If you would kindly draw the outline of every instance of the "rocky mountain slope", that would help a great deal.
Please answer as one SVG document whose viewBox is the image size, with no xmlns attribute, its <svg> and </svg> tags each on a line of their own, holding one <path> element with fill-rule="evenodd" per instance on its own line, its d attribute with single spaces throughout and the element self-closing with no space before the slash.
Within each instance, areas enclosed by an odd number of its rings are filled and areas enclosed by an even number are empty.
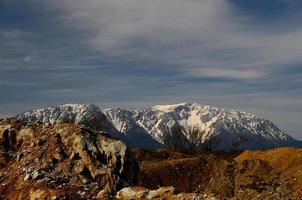
<svg viewBox="0 0 302 200">
<path fill-rule="evenodd" d="M 65 124 L 59 124 L 51 125 L 48 123 L 41 124 L 33 123 L 23 123 L 13 120 L 1 120 L 0 125 L 0 199 L 64 199 L 91 199 L 96 197 L 100 191 L 104 190 L 109 194 L 115 194 L 117 190 L 136 183 L 138 171 L 138 166 L 132 155 L 131 151 L 120 141 L 114 139 L 103 133 L 90 130 L 81 125 Z"/>
<path fill-rule="evenodd" d="M 275 125 L 271 122 L 260 117 L 244 112 L 219 108 L 192 103 L 184 103 L 180 104 L 155 106 L 153 108 L 144 110 L 129 110 L 118 108 L 113 108 L 102 110 L 98 107 L 94 105 L 69 104 L 57 107 L 51 107 L 44 109 L 35 110 L 18 115 L 17 118 L 22 121 L 37 121 L 53 123 L 71 122 L 78 124 L 83 124 L 98 130 L 102 129 L 116 138 L 120 139 L 125 142 L 128 146 L 150 149 L 165 147 L 190 151 L 195 151 L 201 149 L 223 150 L 225 151 L 250 149 L 250 150 L 271 148 L 283 146 L 301 146 L 301 142 L 297 141 L 283 132 Z"/>
</svg>

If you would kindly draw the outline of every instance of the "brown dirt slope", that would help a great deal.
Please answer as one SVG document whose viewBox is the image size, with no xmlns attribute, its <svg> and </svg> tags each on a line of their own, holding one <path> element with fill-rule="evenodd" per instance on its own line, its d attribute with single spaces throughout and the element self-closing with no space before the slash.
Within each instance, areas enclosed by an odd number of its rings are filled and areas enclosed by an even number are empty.
<svg viewBox="0 0 302 200">
<path fill-rule="evenodd" d="M 260 152 L 246 152 L 224 153 L 202 152 L 196 155 L 186 155 L 177 153 L 175 157 L 175 152 L 170 152 L 166 150 L 158 150 L 149 152 L 136 150 L 135 155 L 140 161 L 140 172 L 139 185 L 149 188 L 154 189 L 165 186 L 174 186 L 178 192 L 212 192 L 217 195 L 227 198 L 246 199 L 302 199 L 301 191 L 302 171 L 302 149 L 288 148 L 281 148 Z"/>
<path fill-rule="evenodd" d="M 265 151 L 248 151 L 244 152 L 234 159 L 241 164 L 249 160 L 258 160 L 266 162 L 276 173 L 280 174 L 280 178 L 282 183 L 287 183 L 288 187 L 292 188 L 293 195 L 302 197 L 302 148 L 279 148 Z"/>
</svg>

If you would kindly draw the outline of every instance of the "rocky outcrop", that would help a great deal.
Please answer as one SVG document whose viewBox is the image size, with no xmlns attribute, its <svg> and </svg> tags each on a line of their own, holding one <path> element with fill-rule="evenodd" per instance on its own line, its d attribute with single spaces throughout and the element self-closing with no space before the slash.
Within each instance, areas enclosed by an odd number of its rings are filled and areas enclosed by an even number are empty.
<svg viewBox="0 0 302 200">
<path fill-rule="evenodd" d="M 81 125 L 67 124 L 58 124 L 52 125 L 48 123 L 41 124 L 35 123 L 23 123 L 13 120 L 4 120 L 0 122 L 0 181 L 2 184 L 0 188 L 0 194 L 6 198 L 11 199 L 41 199 L 54 197 L 55 200 L 61 196 L 72 199 L 87 198 L 95 198 L 100 190 L 104 190 L 110 195 L 122 188 L 136 183 L 138 170 L 138 166 L 131 153 L 126 145 L 101 132 L 93 131 Z"/>
</svg>

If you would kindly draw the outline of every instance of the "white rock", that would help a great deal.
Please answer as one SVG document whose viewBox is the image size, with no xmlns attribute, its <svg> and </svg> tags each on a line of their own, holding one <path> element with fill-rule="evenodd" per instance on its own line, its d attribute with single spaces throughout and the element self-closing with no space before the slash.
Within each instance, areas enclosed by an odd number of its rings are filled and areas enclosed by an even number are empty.
<svg viewBox="0 0 302 200">
<path fill-rule="evenodd" d="M 31 175 L 30 174 L 26 174 L 23 180 L 26 181 L 30 179 L 31 177 Z"/>
</svg>

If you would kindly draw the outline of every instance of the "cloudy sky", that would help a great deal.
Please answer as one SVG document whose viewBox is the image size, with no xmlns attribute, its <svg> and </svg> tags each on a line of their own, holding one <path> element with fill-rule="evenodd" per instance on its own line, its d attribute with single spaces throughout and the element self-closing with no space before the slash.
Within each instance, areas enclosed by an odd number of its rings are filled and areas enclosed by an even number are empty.
<svg viewBox="0 0 302 200">
<path fill-rule="evenodd" d="M 297 138 L 302 140 L 302 2 L 294 0 L 84 0 L 0 0 L 0 116 L 5 117 L 33 108 L 70 103 L 93 103 L 105 107 L 145 108 L 157 104 L 167 104 L 185 102 L 193 102 L 243 110 L 251 112 L 271 120 L 286 132 Z"/>
</svg>

